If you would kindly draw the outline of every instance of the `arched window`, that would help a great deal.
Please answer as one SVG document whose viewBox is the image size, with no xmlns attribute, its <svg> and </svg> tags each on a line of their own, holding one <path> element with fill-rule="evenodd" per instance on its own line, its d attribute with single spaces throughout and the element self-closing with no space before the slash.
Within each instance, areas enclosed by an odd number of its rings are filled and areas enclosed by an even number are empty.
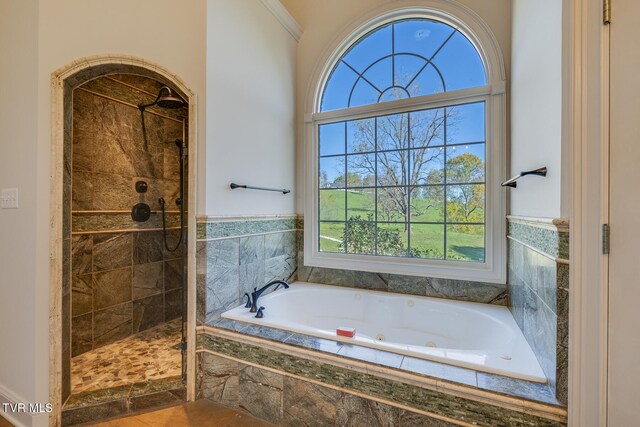
<svg viewBox="0 0 640 427">
<path fill-rule="evenodd" d="M 503 252 L 504 228 L 497 225 L 497 218 L 504 222 L 504 196 L 496 186 L 502 167 L 491 162 L 501 163 L 504 108 L 495 108 L 496 82 L 489 81 L 489 68 L 477 37 L 471 37 L 469 27 L 441 16 L 423 12 L 380 19 L 340 49 L 325 69 L 325 78 L 320 80 L 312 126 L 313 198 L 309 203 L 312 221 L 307 214 L 307 249 L 304 256 L 307 264 L 361 270 L 504 282 L 504 257 L 495 252 Z M 498 94 L 504 103 L 503 91 Z"/>
</svg>

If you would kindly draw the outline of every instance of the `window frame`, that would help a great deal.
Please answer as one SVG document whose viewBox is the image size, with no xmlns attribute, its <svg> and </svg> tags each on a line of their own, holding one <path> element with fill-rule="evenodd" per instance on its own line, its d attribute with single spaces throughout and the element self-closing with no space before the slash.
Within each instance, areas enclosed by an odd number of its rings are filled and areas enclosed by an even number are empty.
<svg viewBox="0 0 640 427">
<path fill-rule="evenodd" d="M 321 68 L 312 82 L 313 93 L 308 99 L 311 113 L 305 114 L 305 201 L 304 262 L 306 266 L 451 279 L 502 283 L 506 282 L 506 194 L 499 184 L 505 175 L 506 143 L 506 99 L 504 73 L 501 54 L 494 37 L 479 17 L 469 10 L 441 0 L 425 1 L 433 7 L 396 8 L 372 17 L 364 17 L 359 25 L 345 37 L 320 64 Z M 319 209 L 318 145 L 319 125 L 330 123 L 468 103 L 485 102 L 486 157 L 485 214 L 485 263 L 478 262 L 324 252 L 319 251 L 318 215 Z M 355 107 L 320 112 L 323 91 L 333 69 L 344 53 L 360 38 L 380 26 L 402 19 L 429 19 L 441 21 L 459 30 L 476 47 L 484 64 L 488 84 L 484 86 Z"/>
</svg>

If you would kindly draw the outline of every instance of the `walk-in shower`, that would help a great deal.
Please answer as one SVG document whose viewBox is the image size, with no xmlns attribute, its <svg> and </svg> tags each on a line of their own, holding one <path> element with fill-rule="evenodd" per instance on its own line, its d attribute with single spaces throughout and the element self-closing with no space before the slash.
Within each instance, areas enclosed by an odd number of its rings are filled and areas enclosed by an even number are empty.
<svg viewBox="0 0 640 427">
<path fill-rule="evenodd" d="M 70 246 L 69 278 L 71 297 L 66 309 L 70 320 L 67 337 L 63 334 L 63 353 L 67 352 L 63 380 L 63 420 L 68 423 L 90 415 L 88 410 L 96 405 L 132 408 L 144 403 L 166 404 L 185 398 L 185 342 L 187 253 L 186 217 L 188 170 L 187 136 L 189 108 L 184 96 L 168 82 L 136 74 L 109 74 L 87 80 L 74 88 L 68 106 L 71 110 L 69 149 L 64 156 L 71 178 L 65 190 L 70 196 L 70 225 L 67 238 Z"/>
<path fill-rule="evenodd" d="M 187 155 L 186 134 L 186 117 L 182 117 L 182 139 L 177 139 L 174 141 L 164 141 L 169 144 L 174 143 L 178 147 L 179 165 L 179 197 L 175 200 L 180 212 L 180 224 L 178 241 L 174 247 L 170 247 L 167 239 L 166 202 L 163 196 L 158 199 L 162 216 L 163 242 L 164 248 L 170 252 L 174 252 L 180 249 L 181 263 L 181 271 L 183 295 L 182 302 L 182 336 L 180 345 L 182 360 L 182 378 L 186 381 L 186 337 L 185 333 L 186 323 L 186 265 L 185 210 L 184 183 L 185 163 Z M 164 86 L 159 90 L 155 100 L 151 103 L 138 105 L 141 115 L 142 130 L 145 147 L 148 145 L 145 121 L 145 112 L 147 108 L 156 105 L 164 109 L 173 110 L 180 109 L 186 106 L 185 101 L 175 95 L 171 88 Z"/>
</svg>

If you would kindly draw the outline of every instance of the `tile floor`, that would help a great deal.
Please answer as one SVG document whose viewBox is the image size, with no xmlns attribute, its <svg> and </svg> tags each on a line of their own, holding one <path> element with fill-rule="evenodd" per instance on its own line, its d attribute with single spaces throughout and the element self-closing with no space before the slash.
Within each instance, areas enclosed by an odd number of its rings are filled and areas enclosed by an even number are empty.
<svg viewBox="0 0 640 427">
<path fill-rule="evenodd" d="M 88 425 L 95 427 L 218 427 L 270 427 L 274 425 L 237 411 L 220 406 L 206 399 L 151 412 Z"/>
<path fill-rule="evenodd" d="M 1 416 L 0 417 L 0 427 L 13 427 L 13 424 L 11 423 Z"/>
<path fill-rule="evenodd" d="M 72 394 L 138 383 L 181 375 L 181 353 L 179 349 L 181 334 L 181 324 L 179 318 L 130 337 L 97 349 L 87 352 L 72 359 L 72 367 L 71 378 Z"/>
</svg>

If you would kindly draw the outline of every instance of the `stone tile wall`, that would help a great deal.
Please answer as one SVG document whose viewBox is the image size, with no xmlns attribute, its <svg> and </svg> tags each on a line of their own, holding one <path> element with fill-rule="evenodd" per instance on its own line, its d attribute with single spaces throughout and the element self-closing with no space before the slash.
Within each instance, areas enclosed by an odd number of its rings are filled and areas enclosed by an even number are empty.
<svg viewBox="0 0 640 427">
<path fill-rule="evenodd" d="M 516 321 L 537 357 L 559 401 L 566 404 L 567 400 L 568 348 L 568 309 L 569 295 L 568 226 L 564 223 L 558 225 L 514 218 L 509 221 L 509 257 L 508 268 L 510 309 Z"/>
<path fill-rule="evenodd" d="M 372 364 L 370 369 L 354 369 L 331 364 L 313 356 L 298 357 L 285 350 L 268 349 L 245 341 L 204 335 L 198 336 L 197 398 L 207 398 L 226 406 L 243 409 L 260 418 L 285 426 L 311 425 L 316 426 L 445 426 L 460 425 L 499 426 L 560 427 L 566 425 L 566 416 L 560 415 L 551 407 L 538 403 L 506 401 L 504 405 L 486 395 L 476 400 L 465 392 L 465 385 L 456 385 L 449 394 L 443 385 L 434 387 L 428 382 L 421 384 L 419 379 L 412 380 L 392 378 L 379 372 L 383 368 Z M 417 411 L 435 415 L 432 417 L 423 415 Z M 380 403 L 376 398 L 390 403 Z M 545 410 L 552 411 L 543 415 Z"/>
<path fill-rule="evenodd" d="M 72 238 L 72 312 L 71 328 L 72 356 L 78 355 L 179 317 L 181 313 L 182 298 L 181 261 L 179 251 L 169 252 L 164 247 L 162 231 L 75 234 Z M 173 231 L 168 240 L 170 245 L 177 243 L 177 231 Z"/>
<path fill-rule="evenodd" d="M 400 426 L 418 426 L 447 427 L 455 425 L 448 422 L 431 418 L 327 387 L 207 353 L 198 353 L 199 376 L 197 386 L 198 398 L 206 398 L 229 407 L 242 409 L 257 417 L 281 426 L 301 426 L 306 425 L 329 426 L 377 426 L 381 427 Z"/>
<path fill-rule="evenodd" d="M 143 137 L 141 115 L 137 105 L 154 101 L 162 83 L 140 76 L 114 74 L 89 81 L 73 91 L 71 146 L 67 155 L 72 160 L 66 163 L 71 175 L 70 186 L 71 222 L 70 254 L 70 301 L 68 309 L 71 335 L 62 342 L 70 341 L 71 356 L 75 356 L 180 316 L 182 309 L 182 271 L 179 251 L 169 252 L 164 248 L 161 214 L 153 214 L 149 221 L 141 223 L 132 221 L 130 211 L 133 205 L 140 202 L 147 203 L 155 213 L 160 210 L 159 197 L 167 201 L 167 225 L 171 229 L 168 238 L 169 246 L 175 247 L 178 237 L 179 218 L 175 201 L 179 196 L 179 152 L 173 141 L 184 136 L 181 116 L 186 116 L 188 109 L 167 110 L 151 106 L 145 113 L 147 141 Z M 148 191 L 139 195 L 135 190 L 135 183 L 141 180 L 148 183 Z"/>
<path fill-rule="evenodd" d="M 299 223 L 293 216 L 289 218 L 249 219 L 234 221 L 211 221 L 198 223 L 197 262 L 197 319 L 200 324 L 213 324 L 221 313 L 242 303 L 244 294 L 262 286 L 272 280 L 281 279 L 289 281 L 297 280 L 297 247 L 296 236 Z"/>
</svg>

